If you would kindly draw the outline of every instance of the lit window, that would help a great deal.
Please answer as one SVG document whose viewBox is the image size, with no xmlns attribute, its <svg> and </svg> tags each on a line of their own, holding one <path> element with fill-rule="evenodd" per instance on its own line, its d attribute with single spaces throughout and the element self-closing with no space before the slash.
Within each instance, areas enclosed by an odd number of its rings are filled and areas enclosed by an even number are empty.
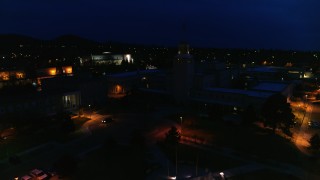
<svg viewBox="0 0 320 180">
<path fill-rule="evenodd" d="M 16 78 L 19 79 L 24 78 L 24 73 L 20 72 L 17 72 L 16 74 Z"/>
<path fill-rule="evenodd" d="M 57 71 L 56 73 L 56 68 L 49 68 L 48 72 L 50 76 L 51 75 L 53 76 L 56 75 Z"/>
</svg>

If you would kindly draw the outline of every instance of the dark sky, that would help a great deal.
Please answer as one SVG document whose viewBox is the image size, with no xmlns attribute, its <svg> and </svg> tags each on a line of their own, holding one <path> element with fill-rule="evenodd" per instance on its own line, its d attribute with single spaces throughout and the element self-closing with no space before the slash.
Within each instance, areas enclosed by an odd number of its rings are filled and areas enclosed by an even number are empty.
<svg viewBox="0 0 320 180">
<path fill-rule="evenodd" d="M 320 50 L 320 0 L 314 0 L 0 0 L 0 33 L 16 33 L 44 39 L 51 39 L 63 34 L 73 34 L 100 41 L 112 40 L 116 41 L 166 45 L 177 45 L 181 39 L 187 40 L 191 46 L 226 48 L 255 48 L 297 50 Z"/>
</svg>

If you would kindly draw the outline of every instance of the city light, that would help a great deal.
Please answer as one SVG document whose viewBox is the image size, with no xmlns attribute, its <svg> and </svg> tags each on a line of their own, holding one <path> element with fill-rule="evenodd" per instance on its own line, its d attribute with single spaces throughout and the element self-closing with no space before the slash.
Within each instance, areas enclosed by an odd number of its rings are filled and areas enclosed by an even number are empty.
<svg viewBox="0 0 320 180">
<path fill-rule="evenodd" d="M 221 172 L 219 173 L 222 179 L 224 179 L 224 174 L 225 173 Z"/>
<path fill-rule="evenodd" d="M 169 176 L 168 179 L 175 180 L 176 178 L 176 176 Z"/>
<path fill-rule="evenodd" d="M 52 76 L 56 75 L 56 68 L 49 68 L 48 71 L 49 75 L 53 75 Z"/>
</svg>

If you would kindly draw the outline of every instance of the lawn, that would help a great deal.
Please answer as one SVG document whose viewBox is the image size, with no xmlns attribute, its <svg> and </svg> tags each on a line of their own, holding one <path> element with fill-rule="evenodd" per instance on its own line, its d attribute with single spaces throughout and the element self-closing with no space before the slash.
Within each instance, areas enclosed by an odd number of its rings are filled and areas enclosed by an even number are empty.
<svg viewBox="0 0 320 180">
<path fill-rule="evenodd" d="M 87 155 L 78 165 L 78 167 L 75 173 L 71 179 L 83 180 L 92 179 L 144 179 L 145 175 L 145 169 L 143 161 L 142 153 L 128 146 L 117 145 L 112 148 L 103 147 Z"/>
<path fill-rule="evenodd" d="M 291 163 L 297 165 L 301 165 L 304 156 L 290 141 L 279 136 L 273 134 L 266 130 L 254 126 L 250 127 L 238 125 L 232 125 L 219 121 L 213 121 L 200 119 L 196 122 L 188 126 L 187 123 L 184 127 L 184 134 L 188 136 L 193 136 L 195 135 L 201 138 L 206 139 L 216 146 L 228 148 L 235 150 L 248 155 L 249 156 L 258 156 L 265 159 L 272 159 L 283 162 Z"/>
<path fill-rule="evenodd" d="M 81 128 L 83 124 L 89 120 L 91 120 L 89 118 L 85 117 L 75 117 L 77 118 L 73 118 L 72 121 L 74 122 L 75 126 L 75 128 L 76 130 Z"/>
<path fill-rule="evenodd" d="M 198 166 L 204 169 L 207 168 L 212 171 L 214 172 L 223 170 L 240 166 L 244 164 L 244 162 L 226 157 L 219 155 L 221 154 L 216 154 L 209 151 L 208 150 L 200 149 L 190 146 L 182 144 L 179 144 L 177 148 L 178 160 L 179 162 L 183 162 L 191 165 L 195 165 L 197 161 L 198 162 Z M 175 162 L 176 155 L 176 151 L 175 147 L 167 146 L 165 144 L 161 143 L 158 145 L 160 146 L 162 150 L 172 162 Z"/>
<path fill-rule="evenodd" d="M 286 139 L 267 130 L 255 126 L 231 125 L 218 120 L 202 119 L 195 117 L 185 117 L 185 122 L 183 125 L 183 135 L 191 137 L 197 136 L 196 137 L 210 142 L 215 146 L 230 149 L 235 154 L 251 160 L 266 163 L 278 164 L 277 162 L 289 163 L 315 174 L 320 174 L 319 168 L 319 159 L 311 159 L 299 151 L 290 140 Z"/>
<path fill-rule="evenodd" d="M 71 133 L 63 133 L 59 128 L 59 126 L 42 126 L 44 127 L 33 128 L 35 127 L 30 127 L 26 129 L 22 130 L 19 130 L 18 133 L 13 136 L 12 139 L 7 139 L 6 141 L 0 142 L 0 160 L 7 157 L 7 153 L 10 156 L 26 150 L 33 147 L 52 141 L 56 141 L 60 143 L 64 143 L 77 138 L 82 135 L 82 134 L 76 131 L 75 131 Z M 83 123 L 87 120 L 82 118 L 78 121 L 75 122 L 76 128 L 82 123 Z"/>
</svg>

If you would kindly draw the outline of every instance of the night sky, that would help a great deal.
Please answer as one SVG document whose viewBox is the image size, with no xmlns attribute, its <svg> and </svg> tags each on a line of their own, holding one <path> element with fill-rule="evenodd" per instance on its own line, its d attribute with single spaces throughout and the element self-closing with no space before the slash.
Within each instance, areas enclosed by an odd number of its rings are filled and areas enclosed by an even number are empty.
<svg viewBox="0 0 320 180">
<path fill-rule="evenodd" d="M 0 0 L 0 34 L 10 33 L 21 34 L 43 39 L 51 39 L 64 34 L 73 34 L 99 41 L 114 41 L 163 45 L 176 45 L 183 39 L 189 42 L 191 46 L 196 47 L 273 49 L 296 50 L 320 50 L 320 0 L 315 0 Z"/>
</svg>

